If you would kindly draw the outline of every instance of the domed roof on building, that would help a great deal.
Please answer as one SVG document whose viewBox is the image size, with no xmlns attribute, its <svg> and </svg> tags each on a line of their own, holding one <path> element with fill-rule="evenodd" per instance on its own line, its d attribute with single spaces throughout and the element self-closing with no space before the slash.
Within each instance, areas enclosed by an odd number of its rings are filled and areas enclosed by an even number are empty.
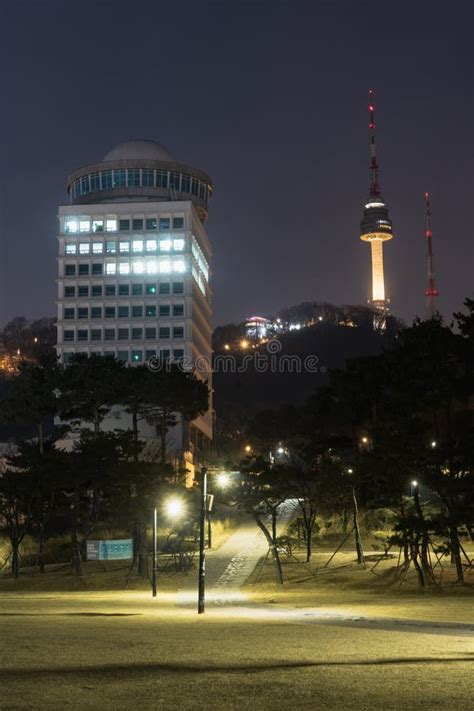
<svg viewBox="0 0 474 711">
<path fill-rule="evenodd" d="M 119 144 L 106 154 L 102 162 L 122 160 L 127 160 L 146 159 L 158 161 L 175 162 L 175 158 L 171 154 L 164 146 L 152 140 L 142 139 L 138 139 Z"/>
</svg>

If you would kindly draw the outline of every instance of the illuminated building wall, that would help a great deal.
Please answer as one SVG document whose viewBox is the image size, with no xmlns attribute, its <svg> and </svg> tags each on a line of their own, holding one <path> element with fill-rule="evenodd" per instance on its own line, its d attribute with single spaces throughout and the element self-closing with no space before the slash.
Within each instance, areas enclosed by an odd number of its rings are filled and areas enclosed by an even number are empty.
<svg viewBox="0 0 474 711">
<path fill-rule="evenodd" d="M 119 146 L 108 154 L 102 163 L 80 169 L 70 177 L 68 187 L 72 204 L 59 207 L 58 354 L 64 364 L 75 353 L 112 355 L 128 364 L 144 364 L 154 356 L 163 361 L 185 359 L 190 366 L 199 358 L 200 370 L 207 361 L 210 369 L 202 374 L 211 384 L 211 298 L 209 285 L 211 248 L 203 223 L 207 216 L 207 201 L 212 189 L 210 179 L 201 172 L 176 163 L 166 150 L 152 141 L 135 141 Z M 190 440 L 212 437 L 212 420 L 210 411 L 192 424 Z M 107 175 L 108 183 L 102 182 L 102 175 Z"/>
</svg>

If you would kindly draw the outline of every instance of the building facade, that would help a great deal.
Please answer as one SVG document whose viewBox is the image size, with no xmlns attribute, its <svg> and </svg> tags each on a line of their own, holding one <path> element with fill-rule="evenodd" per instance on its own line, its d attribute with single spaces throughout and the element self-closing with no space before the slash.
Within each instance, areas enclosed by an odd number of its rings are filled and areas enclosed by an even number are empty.
<svg viewBox="0 0 474 711">
<path fill-rule="evenodd" d="M 211 387 L 211 293 L 209 284 L 211 248 L 204 226 L 212 185 L 210 178 L 200 171 L 176 162 L 166 149 L 152 141 L 139 140 L 121 144 L 108 153 L 102 162 L 76 170 L 69 178 L 67 187 L 70 197 L 70 204 L 59 207 L 58 307 L 57 317 L 59 358 L 64 364 L 75 353 L 112 355 L 127 364 L 143 364 L 155 357 L 163 361 L 184 359 L 190 365 L 199 362 L 199 372 Z M 175 445 L 191 463 L 194 452 L 205 447 L 212 436 L 212 416 L 210 411 L 174 435 Z"/>
</svg>

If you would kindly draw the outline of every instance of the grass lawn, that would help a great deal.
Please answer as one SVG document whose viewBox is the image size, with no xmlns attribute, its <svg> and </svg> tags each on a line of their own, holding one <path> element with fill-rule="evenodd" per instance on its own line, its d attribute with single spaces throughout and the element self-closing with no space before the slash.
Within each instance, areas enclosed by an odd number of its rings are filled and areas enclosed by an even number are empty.
<svg viewBox="0 0 474 711">
<path fill-rule="evenodd" d="M 217 608 L 209 607 L 205 616 L 197 616 L 195 609 L 176 608 L 173 593 L 162 592 L 157 599 L 142 591 L 112 592 L 27 593 L 4 593 L 0 599 L 1 652 L 0 681 L 2 711 L 13 709 L 236 709 L 322 709 L 341 710 L 438 709 L 471 711 L 474 688 L 474 655 L 473 632 L 459 626 L 434 628 L 420 624 L 404 626 L 380 625 L 374 629 L 351 619 L 318 617 L 307 610 L 275 605 Z M 463 600 L 454 599 L 452 610 Z"/>
</svg>

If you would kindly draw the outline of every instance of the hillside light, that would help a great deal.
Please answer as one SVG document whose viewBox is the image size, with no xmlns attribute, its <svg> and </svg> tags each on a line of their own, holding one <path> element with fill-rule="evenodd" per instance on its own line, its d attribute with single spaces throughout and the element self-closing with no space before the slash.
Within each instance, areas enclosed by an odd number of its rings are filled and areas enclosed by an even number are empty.
<svg viewBox="0 0 474 711">
<path fill-rule="evenodd" d="M 349 474 L 353 474 L 353 470 L 354 469 L 350 468 L 347 470 Z"/>
<path fill-rule="evenodd" d="M 413 487 L 417 487 L 418 486 L 418 482 L 417 480 L 413 480 L 411 483 Z"/>
<path fill-rule="evenodd" d="M 368 442 L 368 438 L 365 436 L 361 438 L 362 445 L 363 444 L 367 444 Z"/>
<path fill-rule="evenodd" d="M 431 447 L 434 448 L 437 446 L 437 442 L 433 440 L 432 442 L 431 440 Z"/>
<path fill-rule="evenodd" d="M 252 451 L 252 447 L 250 445 L 246 445 L 244 449 L 246 453 L 250 453 Z"/>
<path fill-rule="evenodd" d="M 247 340 L 242 340 L 240 344 L 243 350 L 247 348 L 249 344 Z"/>
<path fill-rule="evenodd" d="M 278 454 L 282 455 L 283 453 L 284 455 L 284 448 L 280 446 L 277 450 Z"/>
</svg>

